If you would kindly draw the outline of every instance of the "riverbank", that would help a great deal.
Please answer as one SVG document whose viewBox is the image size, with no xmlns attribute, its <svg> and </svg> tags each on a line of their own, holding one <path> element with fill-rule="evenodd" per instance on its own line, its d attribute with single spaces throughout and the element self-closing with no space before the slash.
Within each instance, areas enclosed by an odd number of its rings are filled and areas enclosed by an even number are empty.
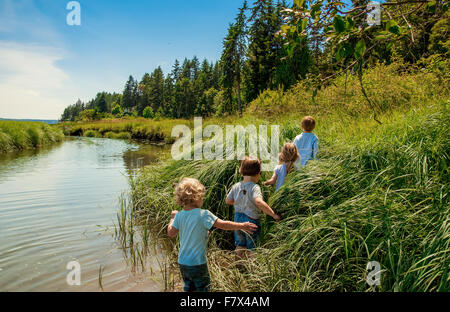
<svg viewBox="0 0 450 312">
<path fill-rule="evenodd" d="M 285 93 L 270 91 L 262 94 L 248 109 L 242 118 L 224 118 L 220 124 L 280 124 L 282 132 L 280 144 L 301 132 L 300 121 L 303 115 L 310 114 L 316 117 L 320 149 L 319 160 L 313 161 L 305 168 L 290 175 L 278 193 L 271 188 L 263 187 L 264 197 L 275 211 L 284 214 L 284 219 L 278 224 L 266 217 L 261 226 L 261 240 L 254 259 L 243 263 L 243 271 L 233 265 L 232 234 L 217 230 L 212 230 L 208 259 L 214 291 L 444 291 L 450 290 L 447 265 L 450 261 L 450 233 L 448 197 L 449 187 L 449 149 L 448 129 L 450 125 L 448 107 L 448 90 L 435 79 L 432 74 L 418 73 L 395 75 L 390 67 L 381 66 L 367 73 L 365 79 L 369 95 L 376 106 L 376 110 L 367 106 L 354 77 L 339 78 L 328 88 L 321 90 L 314 99 L 305 94 L 301 85 Z M 163 165 L 146 167 L 131 181 L 132 198 L 128 206 L 135 230 L 138 224 L 146 231 L 154 232 L 157 243 L 165 247 L 169 256 L 168 263 L 174 274 L 166 274 L 166 285 L 174 285 L 177 274 L 176 258 L 177 248 L 176 241 L 167 238 L 165 231 L 172 210 L 179 209 L 173 201 L 173 184 L 186 175 L 197 178 L 208 188 L 203 206 L 222 218 L 229 220 L 233 218 L 233 207 L 225 205 L 225 196 L 232 185 L 240 180 L 238 161 L 171 161 Z M 381 285 L 369 286 L 366 281 L 368 261 L 377 261 L 381 268 Z M 131 249 L 141 254 L 146 247 L 136 240 Z M 268 178 L 272 173 L 266 172 L 260 180 Z"/>
<path fill-rule="evenodd" d="M 58 127 L 39 122 L 4 121 L 0 121 L 0 153 L 4 153 L 23 150 L 32 149 L 40 147 L 49 146 L 58 142 L 60 142 L 65 138 L 63 133 Z"/>
<path fill-rule="evenodd" d="M 144 140 L 154 142 L 163 142 L 168 144 L 173 143 L 175 139 L 171 137 L 172 128 L 176 125 L 183 124 L 190 126 L 192 122 L 188 120 L 167 119 L 155 120 L 140 118 L 133 119 L 106 119 L 95 121 L 81 122 L 64 122 L 59 124 L 60 129 L 68 136 L 79 136 L 103 138 Z"/>
</svg>

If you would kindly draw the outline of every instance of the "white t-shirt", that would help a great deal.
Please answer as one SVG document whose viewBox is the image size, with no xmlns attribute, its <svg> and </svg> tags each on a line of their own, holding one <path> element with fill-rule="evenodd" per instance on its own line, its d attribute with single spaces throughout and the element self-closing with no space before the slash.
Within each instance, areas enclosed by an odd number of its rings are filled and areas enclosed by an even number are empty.
<svg viewBox="0 0 450 312">
<path fill-rule="evenodd" d="M 260 219 L 262 215 L 261 211 L 254 202 L 257 197 L 263 198 L 262 193 L 260 186 L 250 181 L 251 182 L 240 182 L 235 184 L 227 196 L 228 199 L 235 202 L 234 207 L 236 212 L 244 213 L 249 217 L 253 219 Z"/>
</svg>

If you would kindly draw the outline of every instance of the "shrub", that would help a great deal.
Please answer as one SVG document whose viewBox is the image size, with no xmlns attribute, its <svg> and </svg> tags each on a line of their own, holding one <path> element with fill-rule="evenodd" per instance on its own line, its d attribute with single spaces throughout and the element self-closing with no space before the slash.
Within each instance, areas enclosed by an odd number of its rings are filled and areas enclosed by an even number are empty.
<svg viewBox="0 0 450 312">
<path fill-rule="evenodd" d="M 154 117 L 154 113 L 152 107 L 148 106 L 144 109 L 143 113 L 143 117 L 149 119 Z"/>
<path fill-rule="evenodd" d="M 92 130 L 86 130 L 84 134 L 85 138 L 86 137 L 101 138 L 102 137 L 100 133 L 98 131 Z"/>
<path fill-rule="evenodd" d="M 122 107 L 118 104 L 113 103 L 113 107 L 111 112 L 114 116 L 119 117 L 121 117 L 123 115 L 123 111 Z"/>
</svg>

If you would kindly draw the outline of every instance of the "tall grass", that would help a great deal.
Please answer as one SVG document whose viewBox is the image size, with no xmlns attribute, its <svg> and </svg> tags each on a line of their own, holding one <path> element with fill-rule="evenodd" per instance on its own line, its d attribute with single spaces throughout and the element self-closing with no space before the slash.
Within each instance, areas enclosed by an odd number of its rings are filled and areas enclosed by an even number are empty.
<svg viewBox="0 0 450 312">
<path fill-rule="evenodd" d="M 192 122 L 188 120 L 174 120 L 170 119 L 154 120 L 150 120 L 142 118 L 138 118 L 134 120 L 126 119 L 112 119 L 87 122 L 66 122 L 59 124 L 65 135 L 74 136 L 82 136 L 101 137 L 119 139 L 133 139 L 173 143 L 175 139 L 171 137 L 172 128 L 176 125 L 185 124 L 190 126 Z"/>
<path fill-rule="evenodd" d="M 7 121 L 0 121 L 0 153 L 3 153 L 40 147 L 50 145 L 63 140 L 64 136 L 63 132 L 55 126 L 53 126 L 39 122 L 29 122 Z"/>
<path fill-rule="evenodd" d="M 307 167 L 289 175 L 284 185 L 275 193 L 272 188 L 263 187 L 264 197 L 275 210 L 283 215 L 283 221 L 276 223 L 269 218 L 263 220 L 260 242 L 254 257 L 243 262 L 240 267 L 234 265 L 232 233 L 216 230 L 212 230 L 208 252 L 208 260 L 212 278 L 212 289 L 216 291 L 449 291 L 450 235 L 448 195 L 449 191 L 449 161 L 450 139 L 448 132 L 450 121 L 448 109 L 448 93 L 437 93 L 438 85 L 432 90 L 410 90 L 401 104 L 390 103 L 379 117 L 383 124 L 379 125 L 370 118 L 370 112 L 357 112 L 357 117 L 339 110 L 333 113 L 331 98 L 326 107 L 316 109 L 318 124 L 316 132 L 320 140 L 320 158 L 309 163 Z M 233 184 L 241 179 L 238 172 L 239 161 L 171 161 L 166 164 L 144 168 L 130 182 L 132 190 L 130 207 L 135 223 L 155 234 L 155 238 L 165 249 L 172 268 L 176 269 L 177 241 L 167 239 L 165 233 L 171 210 L 180 209 L 174 202 L 173 183 L 186 176 L 198 178 L 207 188 L 203 206 L 223 219 L 232 220 L 233 208 L 224 204 L 225 196 Z M 274 120 L 282 126 L 282 140 L 290 140 L 300 132 L 300 119 L 290 113 Z M 381 286 L 369 286 L 366 282 L 367 273 L 366 266 L 369 261 L 378 261 L 381 266 Z M 233 123 L 264 122 L 261 117 L 248 115 L 251 110 Z M 313 111 L 303 108 L 304 115 Z M 416 83 L 404 77 L 398 77 L 412 83 Z M 268 103 L 266 110 L 273 109 Z M 271 174 L 265 173 L 262 180 Z"/>
</svg>

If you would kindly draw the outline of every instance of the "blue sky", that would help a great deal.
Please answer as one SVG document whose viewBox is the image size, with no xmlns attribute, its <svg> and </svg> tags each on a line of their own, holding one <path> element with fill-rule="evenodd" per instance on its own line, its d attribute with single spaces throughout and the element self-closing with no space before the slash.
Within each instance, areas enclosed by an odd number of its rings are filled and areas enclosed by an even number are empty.
<svg viewBox="0 0 450 312">
<path fill-rule="evenodd" d="M 233 21 L 243 0 L 220 0 L 158 1 L 80 0 L 81 12 L 81 26 L 69 26 L 66 22 L 66 16 L 70 11 L 66 9 L 67 0 L 0 0 L 0 118 L 29 118 L 58 119 L 65 107 L 73 103 L 79 98 L 86 101 L 94 97 L 98 91 L 121 92 L 127 79 L 131 73 L 136 79 L 160 65 L 167 74 L 176 58 L 181 61 L 186 57 L 190 58 L 196 55 L 201 61 L 204 57 L 211 61 L 219 60 L 223 41 L 229 23 Z"/>
</svg>

